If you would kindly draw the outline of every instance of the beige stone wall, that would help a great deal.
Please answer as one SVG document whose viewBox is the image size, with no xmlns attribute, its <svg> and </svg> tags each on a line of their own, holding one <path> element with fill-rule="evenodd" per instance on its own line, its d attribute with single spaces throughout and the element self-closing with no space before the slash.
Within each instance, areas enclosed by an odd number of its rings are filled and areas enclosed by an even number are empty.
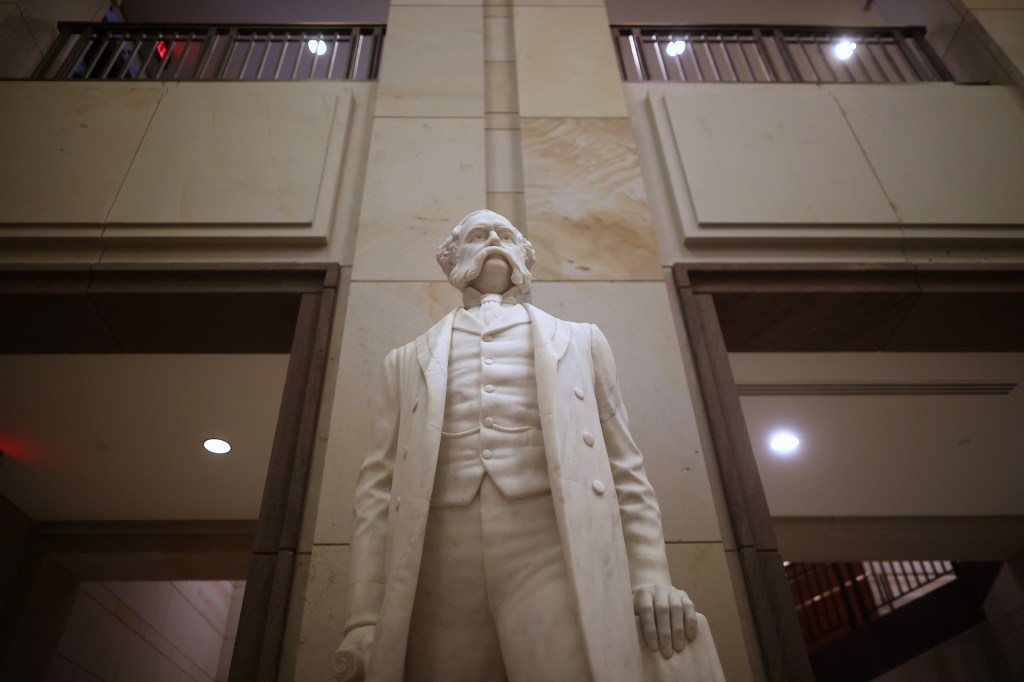
<svg viewBox="0 0 1024 682">
<path fill-rule="evenodd" d="M 297 581 L 286 660 L 282 665 L 283 678 L 310 679 L 326 670 L 327 658 L 340 641 L 344 622 L 353 490 L 368 439 L 371 393 L 387 350 L 415 338 L 460 301 L 457 292 L 445 282 L 432 254 L 451 227 L 468 211 L 485 205 L 512 217 L 539 250 L 532 303 L 562 318 L 595 322 L 603 328 L 616 354 L 624 397 L 662 507 L 673 579 L 707 613 L 730 680 L 755 680 L 741 616 L 744 607 L 730 576 L 736 564 L 731 540 L 723 537 L 723 522 L 700 436 L 702 418 L 691 399 L 691 373 L 683 361 L 685 345 L 666 285 L 625 98 L 608 33 L 608 19 L 602 3 L 518 3 L 392 4 L 368 155 L 365 186 L 341 337 L 337 341 L 337 365 L 328 437 L 314 478 L 303 557 L 309 575 Z"/>
<path fill-rule="evenodd" d="M 1007 262 L 1021 259 L 1024 236 L 1024 202 L 1016 188 L 1024 172 L 1024 108 L 1018 91 L 1012 86 L 967 87 L 947 82 L 908 85 L 686 84 L 631 83 L 626 86 L 663 264 L 684 261 L 866 261 L 885 262 L 986 261 Z"/>
</svg>

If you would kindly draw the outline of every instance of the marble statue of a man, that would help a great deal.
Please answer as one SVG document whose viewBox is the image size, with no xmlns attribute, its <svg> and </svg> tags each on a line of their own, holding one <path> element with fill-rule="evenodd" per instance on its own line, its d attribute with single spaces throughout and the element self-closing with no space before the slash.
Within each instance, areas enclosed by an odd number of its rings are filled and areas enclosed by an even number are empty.
<svg viewBox="0 0 1024 682">
<path fill-rule="evenodd" d="M 386 681 L 640 682 L 646 678 L 678 679 L 674 673 L 651 673 L 651 658 L 669 660 L 707 627 L 684 592 L 671 587 L 659 508 L 629 428 L 608 343 L 597 326 L 559 320 L 515 298 L 529 290 L 535 249 L 505 217 L 482 209 L 466 216 L 441 246 L 436 257 L 451 283 L 463 292 L 463 304 L 414 341 L 387 354 L 380 394 L 376 401 L 370 448 L 357 483 L 351 553 L 350 616 L 333 663 L 338 678 Z M 721 680 L 718 672 L 693 679 Z"/>
</svg>

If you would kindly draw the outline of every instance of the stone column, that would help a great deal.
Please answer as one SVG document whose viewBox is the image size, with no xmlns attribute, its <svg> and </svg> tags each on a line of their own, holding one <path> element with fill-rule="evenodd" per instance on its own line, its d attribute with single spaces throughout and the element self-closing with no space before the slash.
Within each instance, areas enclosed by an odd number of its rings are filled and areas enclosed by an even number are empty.
<svg viewBox="0 0 1024 682">
<path fill-rule="evenodd" d="M 693 374 L 684 361 L 690 354 L 659 256 L 621 78 L 603 0 L 514 0 L 512 13 L 525 197 L 525 226 L 538 254 L 532 303 L 562 318 L 598 323 L 608 338 L 616 357 L 624 400 L 662 510 L 669 562 L 675 585 L 688 592 L 700 611 L 707 615 L 728 680 L 758 680 L 762 673 L 752 667 L 741 616 L 746 600 L 735 593 L 730 573 L 739 569 L 724 512 L 716 503 L 712 483 L 718 472 L 709 471 L 700 434 L 704 420 L 692 399 Z"/>
<path fill-rule="evenodd" d="M 303 549 L 310 552 L 308 572 L 299 571 L 292 597 L 292 613 L 280 680 L 330 679 L 329 657 L 341 641 L 346 611 L 353 489 L 367 447 L 372 406 L 370 400 L 388 350 L 414 339 L 461 301 L 457 291 L 448 284 L 433 257 L 438 244 L 465 213 L 486 204 L 484 121 L 484 26 L 481 0 L 432 1 L 396 0 L 391 3 L 377 91 L 347 303 L 334 324 L 342 327 L 325 460 L 320 477 L 313 471 Z"/>
</svg>

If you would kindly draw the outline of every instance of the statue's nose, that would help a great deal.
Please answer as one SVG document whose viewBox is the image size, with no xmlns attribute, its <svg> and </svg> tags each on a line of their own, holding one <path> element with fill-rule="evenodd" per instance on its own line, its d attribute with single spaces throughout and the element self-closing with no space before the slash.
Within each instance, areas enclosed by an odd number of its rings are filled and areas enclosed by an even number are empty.
<svg viewBox="0 0 1024 682">
<path fill-rule="evenodd" d="M 492 230 L 491 229 L 487 243 L 490 244 L 496 245 L 501 243 L 500 237 L 497 235 L 496 231 Z"/>
</svg>

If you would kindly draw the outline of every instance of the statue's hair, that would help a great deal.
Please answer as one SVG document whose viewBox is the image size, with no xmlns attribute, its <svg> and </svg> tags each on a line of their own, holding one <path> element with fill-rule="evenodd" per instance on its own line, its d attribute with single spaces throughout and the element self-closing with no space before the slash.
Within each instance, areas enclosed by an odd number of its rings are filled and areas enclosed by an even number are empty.
<svg viewBox="0 0 1024 682">
<path fill-rule="evenodd" d="M 530 269 L 534 265 L 536 254 L 533 246 L 507 218 L 487 209 L 482 209 L 471 212 L 467 215 L 453 228 L 450 236 L 439 246 L 436 256 L 438 262 L 447 277 L 457 263 L 457 242 L 465 225 L 474 218 L 483 214 L 489 214 L 503 220 L 513 227 L 516 237 L 516 243 L 524 249 L 526 268 Z"/>
</svg>

